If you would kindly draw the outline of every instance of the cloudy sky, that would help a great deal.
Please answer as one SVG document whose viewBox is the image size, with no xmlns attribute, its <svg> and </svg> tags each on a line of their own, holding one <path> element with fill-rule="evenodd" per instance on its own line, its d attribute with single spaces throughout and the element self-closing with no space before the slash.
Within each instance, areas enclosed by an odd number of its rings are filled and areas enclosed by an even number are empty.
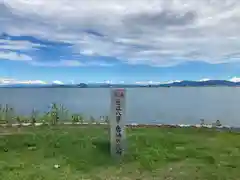
<svg viewBox="0 0 240 180">
<path fill-rule="evenodd" d="M 162 82 L 176 80 L 225 79 L 240 80 L 240 1 L 236 0 L 100 0 L 0 0 L 0 82 L 35 82 L 39 83 L 52 82 L 60 83 L 99 82 L 107 81 L 116 82 Z"/>
</svg>

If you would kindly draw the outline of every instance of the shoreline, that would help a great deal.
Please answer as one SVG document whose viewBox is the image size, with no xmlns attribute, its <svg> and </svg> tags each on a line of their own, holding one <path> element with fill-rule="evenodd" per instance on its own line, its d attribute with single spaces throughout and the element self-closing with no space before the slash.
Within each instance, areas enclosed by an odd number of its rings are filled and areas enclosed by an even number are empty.
<svg viewBox="0 0 240 180">
<path fill-rule="evenodd" d="M 227 130 L 240 131 L 240 127 L 226 126 L 220 126 L 206 125 L 194 124 L 196 125 L 190 124 L 142 124 L 134 123 L 133 123 L 126 124 L 126 127 L 133 128 L 152 128 L 156 127 L 163 128 L 206 128 L 210 129 Z M 33 126 L 33 125 L 37 127 L 47 125 L 51 126 L 51 124 L 49 123 L 24 123 L 18 124 L 20 123 L 16 123 L 12 124 L 0 124 L 0 127 L 19 127 L 20 126 L 24 127 Z M 104 125 L 109 125 L 108 123 L 102 122 L 96 122 L 92 123 L 82 122 L 84 123 L 78 122 L 74 123 L 70 122 L 65 122 L 61 123 L 53 125 L 53 126 L 64 125 Z"/>
</svg>

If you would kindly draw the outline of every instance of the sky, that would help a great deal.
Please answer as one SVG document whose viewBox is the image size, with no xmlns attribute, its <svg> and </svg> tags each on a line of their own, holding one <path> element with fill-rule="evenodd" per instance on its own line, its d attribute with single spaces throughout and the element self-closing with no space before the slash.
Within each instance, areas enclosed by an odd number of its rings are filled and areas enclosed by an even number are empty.
<svg viewBox="0 0 240 180">
<path fill-rule="evenodd" d="M 150 83 L 169 82 L 183 80 L 195 80 L 222 79 L 240 82 L 240 1 L 236 0 L 117 0 L 7 0 L 0 0 L 0 84 L 13 83 L 82 83 L 104 82 L 121 83 Z"/>
</svg>

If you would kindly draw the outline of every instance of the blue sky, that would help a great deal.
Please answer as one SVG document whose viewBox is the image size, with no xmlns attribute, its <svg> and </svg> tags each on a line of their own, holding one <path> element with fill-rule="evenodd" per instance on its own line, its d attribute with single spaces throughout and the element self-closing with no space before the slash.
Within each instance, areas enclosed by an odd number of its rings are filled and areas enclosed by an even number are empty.
<svg viewBox="0 0 240 180">
<path fill-rule="evenodd" d="M 236 0 L 220 0 L 216 1 L 202 0 L 167 0 L 134 0 L 130 2 L 126 0 L 105 0 L 101 1 L 95 0 L 88 1 L 42 0 L 31 1 L 13 0 L 1 0 L 0 5 L 0 83 L 50 83 L 111 82 L 115 83 L 166 82 L 180 80 L 225 79 L 235 81 L 240 81 L 240 36 L 238 31 L 240 27 L 239 20 L 240 2 Z"/>
</svg>

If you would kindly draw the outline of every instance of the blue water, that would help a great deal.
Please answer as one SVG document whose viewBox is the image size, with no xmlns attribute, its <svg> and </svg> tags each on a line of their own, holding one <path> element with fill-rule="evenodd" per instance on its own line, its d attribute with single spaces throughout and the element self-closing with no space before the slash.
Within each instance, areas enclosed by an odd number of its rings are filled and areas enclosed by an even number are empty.
<svg viewBox="0 0 240 180">
<path fill-rule="evenodd" d="M 126 112 L 127 122 L 144 123 L 161 123 L 174 124 L 178 123 L 187 124 L 195 124 L 200 122 L 200 119 L 205 119 L 205 123 L 211 123 L 220 120 L 222 124 L 229 125 L 240 126 L 240 87 L 173 87 L 171 88 L 133 88 L 127 89 L 126 104 Z M 49 106 L 53 102 L 63 104 L 72 112 L 82 113 L 87 117 L 92 116 L 96 117 L 109 115 L 110 105 L 110 89 L 104 88 L 81 88 L 38 88 L 40 89 L 32 88 L 0 88 L 0 104 L 9 104 L 14 107 L 15 111 L 19 114 L 29 114 L 34 107 L 41 112 L 47 111 Z"/>
</svg>

